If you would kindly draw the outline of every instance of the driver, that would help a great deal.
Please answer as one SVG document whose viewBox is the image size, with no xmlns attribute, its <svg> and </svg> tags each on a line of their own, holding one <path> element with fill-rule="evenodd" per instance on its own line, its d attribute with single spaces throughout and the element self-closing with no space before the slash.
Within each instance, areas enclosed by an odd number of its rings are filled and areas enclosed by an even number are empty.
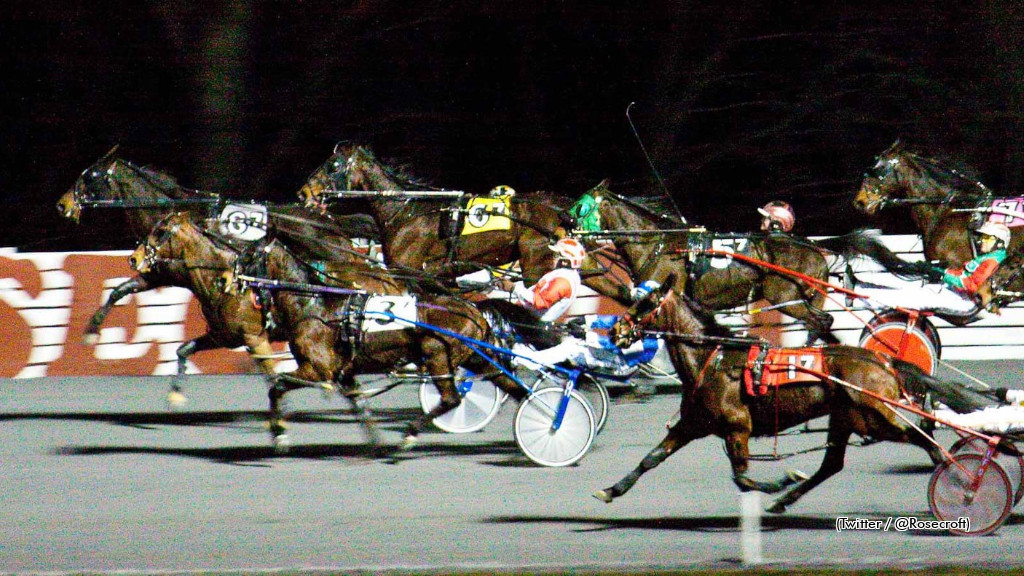
<svg viewBox="0 0 1024 576">
<path fill-rule="evenodd" d="M 978 291 L 987 281 L 1006 257 L 1006 250 L 1011 238 L 1010 229 L 1003 223 L 987 222 L 976 230 L 977 256 L 959 268 L 933 268 L 929 277 L 930 283 L 922 285 L 918 282 L 902 280 L 891 277 L 880 277 L 872 280 L 873 284 L 866 286 L 856 285 L 854 290 L 858 294 L 888 306 L 918 309 L 935 309 L 957 314 L 969 314 L 977 311 L 978 305 L 975 300 Z"/>
<path fill-rule="evenodd" d="M 762 220 L 760 229 L 765 232 L 791 232 L 795 224 L 795 214 L 791 206 L 784 201 L 774 200 L 757 209 L 758 213 L 762 216 Z"/>
<path fill-rule="evenodd" d="M 592 330 L 608 330 L 618 318 L 613 316 L 588 316 L 582 324 L 570 323 L 576 329 L 587 327 L 591 329 L 565 337 L 557 346 L 538 351 L 525 344 L 517 343 L 511 349 L 516 355 L 512 360 L 513 364 L 533 368 L 535 364 L 552 365 L 571 360 L 575 365 L 608 370 L 615 374 L 627 374 L 634 365 L 650 360 L 657 351 L 658 342 L 652 338 L 642 340 L 627 350 L 619 350 L 609 338 Z M 542 277 L 534 286 L 527 288 L 522 281 L 516 283 L 512 290 L 513 301 L 540 314 L 540 319 L 545 322 L 554 322 L 564 316 L 574 303 L 581 285 L 579 270 L 586 256 L 586 250 L 578 240 L 571 238 L 562 238 L 552 248 L 556 253 L 556 268 Z M 634 294 L 641 296 L 658 287 L 658 283 L 647 281 L 637 287 Z"/>
</svg>

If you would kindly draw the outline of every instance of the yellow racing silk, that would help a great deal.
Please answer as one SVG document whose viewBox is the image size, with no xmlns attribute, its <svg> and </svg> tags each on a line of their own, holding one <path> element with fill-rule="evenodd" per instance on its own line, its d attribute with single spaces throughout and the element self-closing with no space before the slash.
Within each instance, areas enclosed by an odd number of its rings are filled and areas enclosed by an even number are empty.
<svg viewBox="0 0 1024 576">
<path fill-rule="evenodd" d="M 512 221 L 505 215 L 511 212 L 511 196 L 488 197 L 482 196 L 477 196 L 469 199 L 466 208 L 466 213 L 461 235 L 469 235 L 484 232 L 500 230 L 510 230 Z"/>
</svg>

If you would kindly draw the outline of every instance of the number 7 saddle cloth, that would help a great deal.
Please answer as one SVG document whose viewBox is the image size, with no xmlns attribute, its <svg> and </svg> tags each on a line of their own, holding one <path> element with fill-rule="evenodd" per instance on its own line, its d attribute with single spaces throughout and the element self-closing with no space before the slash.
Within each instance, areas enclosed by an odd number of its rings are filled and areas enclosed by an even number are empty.
<svg viewBox="0 0 1024 576">
<path fill-rule="evenodd" d="M 827 368 L 824 362 L 823 348 L 819 347 L 793 348 L 762 348 L 758 346 L 752 346 L 749 351 L 746 365 L 743 374 L 744 389 L 749 396 L 765 395 L 773 388 L 784 385 L 796 383 L 821 381 L 822 377 L 827 375 Z"/>
</svg>

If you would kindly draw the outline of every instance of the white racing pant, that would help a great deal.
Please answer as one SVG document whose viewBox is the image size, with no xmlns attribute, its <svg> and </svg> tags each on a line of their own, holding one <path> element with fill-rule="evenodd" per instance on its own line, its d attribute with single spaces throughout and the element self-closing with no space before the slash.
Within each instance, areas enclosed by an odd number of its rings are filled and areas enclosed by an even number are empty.
<svg viewBox="0 0 1024 576">
<path fill-rule="evenodd" d="M 1024 406 L 1016 405 L 1002 405 L 989 407 L 964 414 L 960 414 L 948 409 L 936 410 L 934 415 L 941 420 L 960 426 L 991 434 L 1004 434 L 1024 431 Z"/>
<path fill-rule="evenodd" d="M 631 352 L 633 347 L 637 347 L 637 351 L 642 351 L 643 342 L 639 341 L 628 349 L 618 352 L 598 347 L 589 346 L 586 341 L 575 337 L 566 337 L 558 345 L 539 351 L 519 342 L 510 349 L 519 356 L 513 357 L 512 364 L 536 370 L 540 366 L 549 366 L 568 361 L 575 366 L 587 368 L 595 368 L 609 370 L 615 373 L 627 374 L 633 370 L 622 355 Z"/>
<path fill-rule="evenodd" d="M 867 297 L 873 304 L 919 310 L 945 310 L 962 313 L 970 313 L 976 309 L 976 305 L 973 301 L 942 284 L 924 284 L 920 281 L 903 280 L 890 275 L 870 274 L 858 274 L 858 280 L 879 285 L 877 288 L 858 284 L 853 289 L 854 293 Z"/>
</svg>

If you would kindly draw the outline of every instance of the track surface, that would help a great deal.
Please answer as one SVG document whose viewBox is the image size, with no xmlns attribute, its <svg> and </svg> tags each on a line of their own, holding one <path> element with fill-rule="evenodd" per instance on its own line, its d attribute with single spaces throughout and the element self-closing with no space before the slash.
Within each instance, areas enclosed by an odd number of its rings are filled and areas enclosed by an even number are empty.
<svg viewBox="0 0 1024 576">
<path fill-rule="evenodd" d="M 389 570 L 577 570 L 589 568 L 625 572 L 650 568 L 735 568 L 740 561 L 739 502 L 720 440 L 711 438 L 693 443 L 643 478 L 630 494 L 607 506 L 589 495 L 621 478 L 659 441 L 679 402 L 675 394 L 661 394 L 645 404 L 613 404 L 608 425 L 579 466 L 559 470 L 535 467 L 519 454 L 511 434 L 514 406 L 510 404 L 484 432 L 462 436 L 428 433 L 415 450 L 388 458 L 368 458 L 361 429 L 336 400 L 313 392 L 293 393 L 292 452 L 275 456 L 263 426 L 264 386 L 257 377 L 198 377 L 187 382 L 191 403 L 175 413 L 165 409 L 166 378 L 0 380 L 0 454 L 2 503 L 0 537 L 0 572 L 212 571 L 288 569 Z M 914 567 L 937 564 L 1023 566 L 1024 518 L 1018 510 L 993 537 L 959 538 L 936 532 L 835 531 L 836 518 L 930 517 L 925 494 L 931 470 L 925 453 L 907 446 L 878 444 L 850 450 L 846 469 L 783 515 L 762 518 L 762 554 L 770 566 Z M 372 400 L 387 443 L 398 444 L 403 423 L 417 410 L 415 388 L 408 385 Z M 1021 362 L 968 363 L 968 370 L 996 386 L 1018 383 Z M 771 479 L 790 466 L 813 472 L 821 458 L 820 451 L 777 462 L 754 462 L 753 475 Z M 821 445 L 823 433 L 780 437 L 779 453 Z M 762 438 L 751 447 L 753 452 L 772 453 L 775 440 Z"/>
</svg>

